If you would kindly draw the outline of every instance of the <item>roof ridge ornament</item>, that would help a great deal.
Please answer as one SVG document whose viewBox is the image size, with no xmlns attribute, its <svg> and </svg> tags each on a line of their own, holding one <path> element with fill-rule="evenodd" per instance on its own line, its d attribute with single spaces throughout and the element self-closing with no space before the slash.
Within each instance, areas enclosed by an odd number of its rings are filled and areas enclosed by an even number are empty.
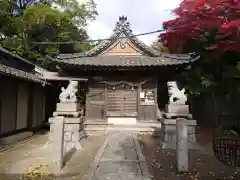
<svg viewBox="0 0 240 180">
<path fill-rule="evenodd" d="M 119 22 L 124 22 L 122 23 L 127 22 L 127 16 L 119 16 Z"/>
<path fill-rule="evenodd" d="M 119 16 L 119 19 L 116 24 L 114 30 L 115 33 L 119 33 L 123 31 L 121 30 L 124 30 L 132 32 L 131 27 L 130 29 L 130 24 L 127 19 L 127 16 Z"/>
</svg>

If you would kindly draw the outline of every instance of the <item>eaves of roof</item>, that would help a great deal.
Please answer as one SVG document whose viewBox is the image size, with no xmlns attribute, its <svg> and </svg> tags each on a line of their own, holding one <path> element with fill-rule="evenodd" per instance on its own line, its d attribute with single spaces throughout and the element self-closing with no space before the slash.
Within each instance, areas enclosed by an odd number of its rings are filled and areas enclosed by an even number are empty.
<svg viewBox="0 0 240 180">
<path fill-rule="evenodd" d="M 16 78 L 34 82 L 44 84 L 44 85 L 47 84 L 45 80 L 41 79 L 42 78 L 32 73 L 27 72 L 17 69 L 16 69 L 12 67 L 1 64 L 0 65 L 0 72 L 1 74 L 11 76 Z"/>
</svg>

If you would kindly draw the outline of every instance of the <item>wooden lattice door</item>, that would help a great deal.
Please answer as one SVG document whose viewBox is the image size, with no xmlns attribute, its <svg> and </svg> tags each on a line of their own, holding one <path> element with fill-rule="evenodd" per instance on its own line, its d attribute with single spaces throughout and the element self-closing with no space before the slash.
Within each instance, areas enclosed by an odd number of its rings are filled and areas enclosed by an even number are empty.
<svg viewBox="0 0 240 180">
<path fill-rule="evenodd" d="M 137 91 L 134 89 L 130 89 L 129 87 L 123 86 L 125 87 L 119 86 L 114 89 L 108 89 L 108 95 L 107 100 L 108 98 L 107 109 L 107 115 L 112 116 L 136 116 L 137 114 Z"/>
</svg>

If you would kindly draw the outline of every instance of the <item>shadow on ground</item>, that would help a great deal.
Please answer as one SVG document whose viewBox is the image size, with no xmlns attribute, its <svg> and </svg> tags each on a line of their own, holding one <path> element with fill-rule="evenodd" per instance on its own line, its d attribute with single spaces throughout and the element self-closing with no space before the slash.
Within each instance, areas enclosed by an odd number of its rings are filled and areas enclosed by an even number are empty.
<svg viewBox="0 0 240 180">
<path fill-rule="evenodd" d="M 63 167 L 68 163 L 66 162 L 70 162 L 69 161 L 76 152 L 78 150 L 75 148 L 73 148 L 70 150 L 64 155 L 63 160 Z"/>
</svg>

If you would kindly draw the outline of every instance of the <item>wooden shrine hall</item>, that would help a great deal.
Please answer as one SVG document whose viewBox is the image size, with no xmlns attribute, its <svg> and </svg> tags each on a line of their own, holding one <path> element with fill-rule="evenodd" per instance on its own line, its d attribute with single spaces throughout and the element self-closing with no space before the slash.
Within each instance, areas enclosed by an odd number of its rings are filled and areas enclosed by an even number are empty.
<svg viewBox="0 0 240 180">
<path fill-rule="evenodd" d="M 135 36 L 131 29 L 130 24 L 127 20 L 127 17 L 121 16 L 116 24 L 112 34 L 109 39 L 103 41 L 87 52 L 70 54 L 60 54 L 56 57 L 51 59 L 59 68 L 59 77 L 87 78 L 86 86 L 85 122 L 89 122 L 115 124 L 134 124 L 138 122 L 157 122 L 157 112 L 161 103 L 161 97 L 158 97 L 159 88 L 166 85 L 169 80 L 176 80 L 178 77 L 178 72 L 184 69 L 191 63 L 199 58 L 188 54 L 169 54 L 157 52 L 143 43 Z"/>
</svg>

